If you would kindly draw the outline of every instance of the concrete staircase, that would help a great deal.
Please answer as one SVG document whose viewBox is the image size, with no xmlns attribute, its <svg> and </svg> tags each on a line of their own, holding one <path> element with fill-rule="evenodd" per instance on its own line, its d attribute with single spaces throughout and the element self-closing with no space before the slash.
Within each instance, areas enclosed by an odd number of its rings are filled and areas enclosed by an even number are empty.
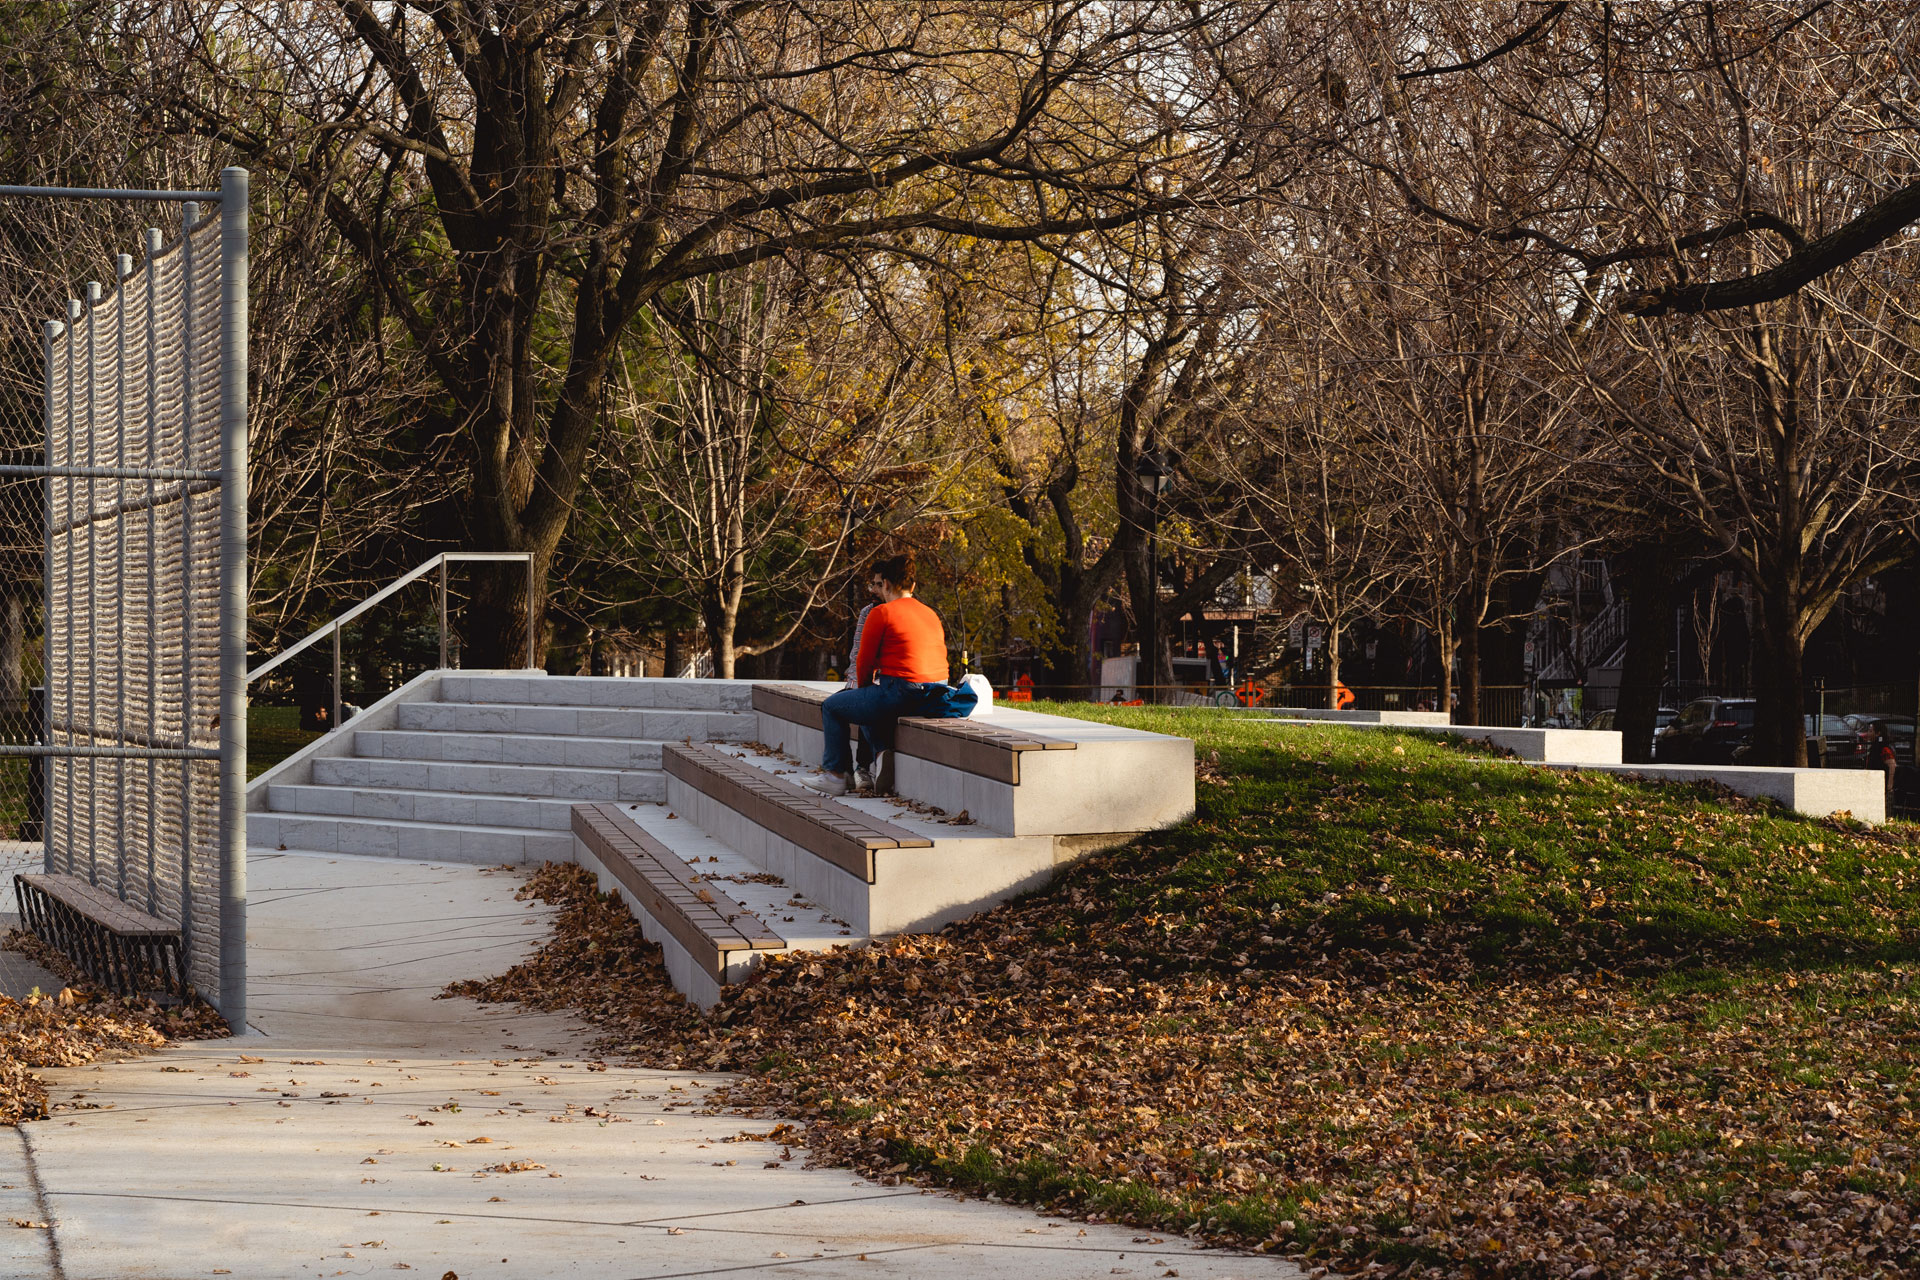
<svg viewBox="0 0 1920 1280">
<path fill-rule="evenodd" d="M 429 673 L 255 781 L 249 790 L 249 843 L 253 847 L 481 863 L 531 863 L 572 860 L 571 808 L 578 802 L 663 800 L 667 791 L 661 756 L 667 741 L 743 739 L 752 736 L 751 686 L 723 681 L 656 681 L 555 677 L 522 673 Z"/>
<path fill-rule="evenodd" d="M 797 782 L 817 768 L 821 743 L 818 703 L 836 686 L 713 681 L 553 677 L 539 674 L 432 672 L 257 779 L 249 790 L 252 847 L 487 863 L 579 862 L 627 900 L 682 993 L 706 1006 L 771 953 L 859 944 L 877 936 L 939 928 L 1045 884 L 1065 862 L 1190 815 L 1194 802 L 1192 741 L 1009 709 L 972 721 L 903 720 L 896 763 L 897 797 L 824 797 Z"/>
</svg>

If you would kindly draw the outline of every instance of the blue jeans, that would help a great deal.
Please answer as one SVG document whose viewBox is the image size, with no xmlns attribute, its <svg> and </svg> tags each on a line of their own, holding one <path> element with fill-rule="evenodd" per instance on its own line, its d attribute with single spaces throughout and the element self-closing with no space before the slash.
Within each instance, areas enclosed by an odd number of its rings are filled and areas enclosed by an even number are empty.
<svg viewBox="0 0 1920 1280">
<path fill-rule="evenodd" d="M 824 771 L 843 775 L 851 772 L 853 765 L 849 743 L 850 726 L 861 726 L 875 751 L 891 750 L 895 722 L 899 717 L 919 714 L 929 701 L 928 688 L 940 688 L 889 676 L 881 676 L 875 685 L 833 693 L 822 705 L 822 726 L 825 738 L 822 765 Z"/>
</svg>

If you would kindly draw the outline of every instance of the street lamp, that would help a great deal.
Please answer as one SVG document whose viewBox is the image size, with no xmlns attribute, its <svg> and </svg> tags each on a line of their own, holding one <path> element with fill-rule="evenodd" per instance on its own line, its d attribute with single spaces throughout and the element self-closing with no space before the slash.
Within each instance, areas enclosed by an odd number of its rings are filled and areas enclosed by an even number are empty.
<svg viewBox="0 0 1920 1280">
<path fill-rule="evenodd" d="M 1158 676 L 1158 575 L 1157 530 L 1160 497 L 1172 483 L 1173 475 L 1158 449 L 1142 451 L 1135 464 L 1136 479 L 1147 496 L 1147 526 L 1148 564 L 1146 601 L 1140 603 L 1141 631 L 1140 656 L 1147 666 L 1147 679 L 1150 689 Z"/>
</svg>

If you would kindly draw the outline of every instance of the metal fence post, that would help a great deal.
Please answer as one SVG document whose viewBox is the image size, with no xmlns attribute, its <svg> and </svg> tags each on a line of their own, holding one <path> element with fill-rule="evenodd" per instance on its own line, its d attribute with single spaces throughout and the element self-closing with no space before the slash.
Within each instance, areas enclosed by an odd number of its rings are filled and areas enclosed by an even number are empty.
<svg viewBox="0 0 1920 1280">
<path fill-rule="evenodd" d="M 248 579 L 247 564 L 249 438 L 248 433 L 248 170 L 231 166 L 221 172 L 221 384 L 222 474 L 220 726 L 220 1012 L 237 1035 L 246 1032 L 246 759 Z"/>
<path fill-rule="evenodd" d="M 527 624 L 528 628 L 527 647 L 528 651 L 527 666 L 529 670 L 537 669 L 536 647 L 535 598 L 536 593 L 534 557 L 530 554 L 527 563 Z"/>
<path fill-rule="evenodd" d="M 98 566 L 100 533 L 96 524 L 88 523 L 86 541 L 87 591 L 86 633 L 87 637 L 86 709 L 84 731 L 89 745 L 94 745 L 99 735 L 99 606 Z M 100 282 L 88 281 L 84 289 L 88 351 L 86 373 L 86 466 L 91 469 L 99 466 L 98 311 L 104 295 Z M 87 758 L 87 877 L 89 884 L 98 885 L 99 770 L 97 756 Z M 86 508 L 90 514 L 98 509 L 97 480 L 90 475 L 86 482 Z"/>
<path fill-rule="evenodd" d="M 180 287 L 189 304 L 182 308 L 180 320 L 181 454 L 183 465 L 191 467 L 196 460 L 195 407 L 192 359 L 196 332 L 190 294 L 195 260 L 191 232 L 199 220 L 199 203 L 189 201 L 181 206 L 179 255 Z M 184 762 L 179 771 L 181 814 L 178 912 L 183 942 L 190 956 L 199 945 L 193 915 L 195 851 L 194 801 L 197 781 L 194 766 Z M 192 744 L 192 726 L 202 710 L 196 701 L 192 675 L 196 645 L 201 642 L 194 609 L 184 609 L 181 653 L 182 689 L 181 723 L 183 743 Z M 192 501 L 183 499 L 180 505 L 182 597 L 191 601 L 195 584 L 192 550 L 195 527 Z M 218 823 L 218 793 L 216 789 L 215 819 Z"/>
<path fill-rule="evenodd" d="M 439 668 L 443 670 L 448 669 L 448 563 L 444 552 L 439 556 L 438 589 L 438 614 Z"/>
<path fill-rule="evenodd" d="M 43 480 L 43 549 L 42 660 L 43 684 L 39 690 L 39 741 L 50 748 L 53 740 L 48 709 L 54 660 L 53 650 L 56 616 L 53 604 L 54 568 L 53 533 L 53 431 L 55 392 L 53 377 L 53 345 L 67 327 L 57 320 L 43 323 L 43 343 L 45 394 L 43 414 L 45 460 L 50 472 Z M 43 844 L 42 873 L 55 872 L 51 825 L 46 809 L 46 778 L 54 763 L 51 755 L 30 764 L 30 787 L 38 787 L 40 801 L 37 812 L 38 838 Z"/>
</svg>

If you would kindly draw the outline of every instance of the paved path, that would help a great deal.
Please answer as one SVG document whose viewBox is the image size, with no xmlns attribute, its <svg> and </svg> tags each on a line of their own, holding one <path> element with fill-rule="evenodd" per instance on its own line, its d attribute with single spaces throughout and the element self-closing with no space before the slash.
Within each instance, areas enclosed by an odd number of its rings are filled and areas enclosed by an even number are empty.
<svg viewBox="0 0 1920 1280">
<path fill-rule="evenodd" d="M 612 1280 L 707 1275 L 1014 1278 L 1147 1277 L 1298 1277 L 1290 1263 L 1204 1251 L 1128 1229 L 1074 1224 L 1014 1208 L 868 1182 L 836 1169 L 805 1170 L 805 1151 L 758 1139 L 773 1123 L 698 1113 L 703 1094 L 720 1076 L 595 1067 L 581 1055 L 584 1030 L 570 1019 L 432 997 L 449 979 L 498 973 L 546 933 L 548 909 L 513 901 L 516 874 L 375 859 L 262 853 L 250 859 L 253 1035 L 172 1049 L 153 1057 L 49 1073 L 58 1114 L 0 1137 L 0 1275 L 87 1280 L 395 1275 Z"/>
</svg>

